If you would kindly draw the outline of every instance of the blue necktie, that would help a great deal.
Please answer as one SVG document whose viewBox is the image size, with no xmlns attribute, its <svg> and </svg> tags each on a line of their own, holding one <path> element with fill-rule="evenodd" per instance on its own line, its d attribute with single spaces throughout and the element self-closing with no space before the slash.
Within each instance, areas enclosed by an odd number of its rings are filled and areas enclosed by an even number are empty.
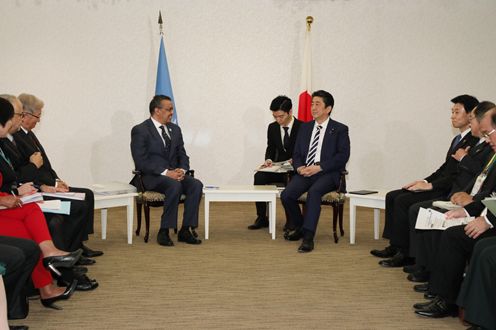
<svg viewBox="0 0 496 330">
<path fill-rule="evenodd" d="M 459 143 L 461 140 L 462 139 L 461 134 L 459 134 L 454 138 L 451 149 L 452 151 L 456 151 L 456 147 Z"/>
<path fill-rule="evenodd" d="M 317 125 L 317 130 L 313 140 L 312 140 L 307 157 L 306 166 L 309 166 L 314 164 L 315 162 L 315 158 L 321 130 L 322 126 L 320 124 L 318 127 Z"/>
</svg>

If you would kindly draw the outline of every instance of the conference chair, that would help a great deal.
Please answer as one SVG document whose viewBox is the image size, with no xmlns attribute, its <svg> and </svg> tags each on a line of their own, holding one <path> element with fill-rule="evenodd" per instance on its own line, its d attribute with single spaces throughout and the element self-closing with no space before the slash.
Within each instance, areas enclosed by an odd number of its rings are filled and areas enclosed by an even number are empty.
<svg viewBox="0 0 496 330">
<path fill-rule="evenodd" d="M 150 207 L 163 207 L 166 196 L 162 193 L 150 190 L 147 190 L 143 183 L 141 171 L 135 170 L 132 172 L 135 176 L 131 182 L 133 184 L 137 187 L 137 191 L 138 195 L 136 199 L 137 217 L 137 223 L 136 236 L 140 236 L 141 222 L 141 212 L 142 208 L 144 209 L 145 219 L 145 231 L 144 241 L 147 243 L 149 239 L 150 217 Z M 185 195 L 181 195 L 179 203 L 184 203 L 186 197 Z M 194 177 L 194 170 L 186 171 L 190 176 Z M 198 235 L 192 227 L 192 233 L 196 238 Z M 177 228 L 173 230 L 177 234 Z"/>
<path fill-rule="evenodd" d="M 346 187 L 346 175 L 349 173 L 345 170 L 341 172 L 339 185 L 337 190 L 329 192 L 322 197 L 321 205 L 327 205 L 333 207 L 333 230 L 334 242 L 337 243 L 339 239 L 337 233 L 337 223 L 339 219 L 339 223 L 340 233 L 342 237 L 344 235 L 343 222 L 343 213 L 345 201 Z M 305 211 L 307 197 L 307 193 L 305 193 L 298 199 L 298 203 L 303 205 L 303 214 Z"/>
</svg>

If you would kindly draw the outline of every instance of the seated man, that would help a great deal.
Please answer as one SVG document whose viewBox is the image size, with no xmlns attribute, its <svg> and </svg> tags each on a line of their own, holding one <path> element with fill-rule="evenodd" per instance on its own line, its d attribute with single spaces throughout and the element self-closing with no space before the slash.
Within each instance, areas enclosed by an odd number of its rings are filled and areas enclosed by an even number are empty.
<svg viewBox="0 0 496 330">
<path fill-rule="evenodd" d="M 347 126 L 346 126 L 329 118 L 334 106 L 333 95 L 320 89 L 312 94 L 312 105 L 311 110 L 314 120 L 301 125 L 293 154 L 293 166 L 297 172 L 281 195 L 281 199 L 290 223 L 294 230 L 284 236 L 288 240 L 294 241 L 304 238 L 298 250 L 303 253 L 312 251 L 314 247 L 313 239 L 316 231 L 321 209 L 321 199 L 323 195 L 338 188 L 341 174 L 350 156 L 350 143 Z M 307 191 L 306 213 L 303 217 L 297 199 Z"/>
<path fill-rule="evenodd" d="M 466 266 L 472 254 L 475 245 L 481 238 L 496 236 L 496 216 L 487 210 L 482 202 L 475 201 L 463 207 L 446 213 L 447 219 L 463 217 L 467 215 L 477 217 L 466 225 L 453 226 L 445 230 L 441 235 L 436 261 L 431 276 L 429 284 L 429 291 L 436 296 L 431 302 L 415 304 L 416 313 L 423 316 L 438 318 L 457 314 L 457 308 L 455 304 L 463 278 Z M 492 124 L 488 127 L 481 127 L 481 131 L 496 153 L 496 113 L 492 113 Z M 477 179 L 482 185 L 486 183 L 485 176 L 490 177 L 489 172 L 496 162 L 496 156 L 493 156 Z M 496 188 L 496 184 L 493 184 L 493 192 Z"/>
<path fill-rule="evenodd" d="M 267 146 L 265 154 L 265 161 L 262 167 L 270 167 L 275 162 L 291 161 L 294 146 L 301 121 L 293 117 L 292 112 L 292 102 L 287 96 L 278 96 L 271 102 L 270 109 L 275 121 L 268 126 L 267 133 Z M 271 183 L 286 183 L 287 177 L 287 173 L 276 173 L 257 171 L 254 177 L 254 185 L 265 185 Z M 247 227 L 252 230 L 268 227 L 269 223 L 266 211 L 267 203 L 263 202 L 256 202 L 257 216 L 255 223 Z"/>
<path fill-rule="evenodd" d="M 197 239 L 189 230 L 198 226 L 199 205 L 202 195 L 203 186 L 201 182 L 187 174 L 189 168 L 189 159 L 185 150 L 181 130 L 178 126 L 170 122 L 173 114 L 173 105 L 170 97 L 162 95 L 156 95 L 149 104 L 150 118 L 138 125 L 134 126 L 131 132 L 131 150 L 136 169 L 141 171 L 144 185 L 148 189 L 166 194 L 160 228 L 157 238 L 159 244 L 165 246 L 174 246 L 169 234 L 169 228 L 177 228 L 178 206 L 181 195 L 186 195 L 182 227 L 178 234 L 178 241 L 190 244 L 200 244 L 201 240 Z"/>
<path fill-rule="evenodd" d="M 453 127 L 459 129 L 460 134 L 455 137 L 451 143 L 446 156 L 445 161 L 434 173 L 422 180 L 417 180 L 402 187 L 402 189 L 391 191 L 386 195 L 385 225 L 383 233 L 383 237 L 390 240 L 390 245 L 382 250 L 372 250 L 370 254 L 382 258 L 390 258 L 392 259 L 382 260 L 378 263 L 385 267 L 400 267 L 413 263 L 413 259 L 408 256 L 409 244 L 408 233 L 406 239 L 396 233 L 399 232 L 405 232 L 404 227 L 408 227 L 408 211 L 410 206 L 414 204 L 422 201 L 440 198 L 445 198 L 449 192 L 457 170 L 458 161 L 451 156 L 460 148 L 471 147 L 477 143 L 479 139 L 471 135 L 469 125 L 468 113 L 478 104 L 478 100 L 474 97 L 469 95 L 461 95 L 452 99 L 451 119 Z"/>
<path fill-rule="evenodd" d="M 27 94 L 20 94 L 18 100 L 22 103 L 23 109 L 23 115 L 20 129 L 15 132 L 13 127 L 13 139 L 15 143 L 6 139 L 11 148 L 5 148 L 7 153 L 12 152 L 9 156 L 13 158 L 18 157 L 26 163 L 29 163 L 33 155 L 40 154 L 43 160 L 42 165 L 38 168 L 30 168 L 34 171 L 30 174 L 24 173 L 27 176 L 20 178 L 26 182 L 31 180 L 40 185 L 44 185 L 48 188 L 44 192 L 53 192 L 57 191 L 64 192 L 81 192 L 85 194 L 84 201 L 71 200 L 71 217 L 75 222 L 84 223 L 84 226 L 78 246 L 64 246 L 67 250 L 71 251 L 79 248 L 83 248 L 83 256 L 88 258 L 99 256 L 104 253 L 100 251 L 94 251 L 86 246 L 81 242 L 89 239 L 88 235 L 93 233 L 94 219 L 94 194 L 90 189 L 74 187 L 69 187 L 69 185 L 60 179 L 56 172 L 52 167 L 44 148 L 32 130 L 35 128 L 41 117 L 44 105 L 43 101 L 33 95 Z M 79 262 L 86 265 L 94 263 L 94 260 L 82 258 Z M 76 213 L 72 211 L 73 207 L 81 211 Z"/>
</svg>

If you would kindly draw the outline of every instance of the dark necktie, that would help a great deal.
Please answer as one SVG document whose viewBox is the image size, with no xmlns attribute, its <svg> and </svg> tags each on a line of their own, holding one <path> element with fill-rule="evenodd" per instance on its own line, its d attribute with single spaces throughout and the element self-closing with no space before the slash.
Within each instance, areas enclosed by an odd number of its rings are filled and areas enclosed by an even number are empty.
<svg viewBox="0 0 496 330">
<path fill-rule="evenodd" d="M 462 139 L 461 134 L 459 134 L 454 138 L 451 149 L 454 153 L 456 151 L 456 147 L 459 143 L 461 140 Z"/>
<path fill-rule="evenodd" d="M 289 142 L 290 140 L 288 132 L 289 128 L 290 127 L 283 127 L 284 131 L 283 146 L 286 151 L 288 151 L 289 147 Z"/>
<path fill-rule="evenodd" d="M 321 130 L 322 126 L 320 124 L 317 128 L 316 133 L 313 140 L 312 140 L 307 157 L 306 166 L 309 166 L 314 164 L 315 162 L 315 158 Z"/>
<path fill-rule="evenodd" d="M 165 142 L 165 147 L 168 152 L 170 148 L 171 141 L 169 137 L 165 131 L 165 127 L 162 125 L 161 124 L 160 128 L 162 132 L 162 136 Z"/>
<path fill-rule="evenodd" d="M 5 154 L 1 148 L 0 149 L 0 155 L 11 168 L 13 169 L 12 163 L 11 163 L 9 159 Z"/>
</svg>

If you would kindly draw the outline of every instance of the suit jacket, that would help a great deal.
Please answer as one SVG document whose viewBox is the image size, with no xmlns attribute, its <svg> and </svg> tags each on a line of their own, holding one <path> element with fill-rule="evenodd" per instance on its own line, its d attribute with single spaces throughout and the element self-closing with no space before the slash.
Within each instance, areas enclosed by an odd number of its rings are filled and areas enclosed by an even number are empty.
<svg viewBox="0 0 496 330">
<path fill-rule="evenodd" d="M 189 170 L 189 158 L 186 153 L 181 130 L 178 126 L 170 122 L 165 126 L 169 133 L 171 140 L 171 145 L 168 153 L 166 149 L 161 136 L 159 134 L 151 119 L 148 119 L 143 122 L 133 127 L 131 133 L 131 151 L 136 170 L 142 171 L 144 184 L 148 189 L 152 189 L 157 181 L 155 178 L 159 176 L 167 169 L 181 168 L 187 171 Z"/>
<path fill-rule="evenodd" d="M 265 154 L 265 160 L 270 159 L 275 162 L 285 161 L 292 158 L 293 151 L 298 131 L 300 126 L 302 122 L 295 118 L 294 119 L 293 124 L 289 138 L 289 145 L 288 150 L 285 150 L 283 146 L 283 142 L 281 138 L 281 134 L 280 125 L 276 122 L 269 124 L 267 132 L 267 146 Z"/>
<path fill-rule="evenodd" d="M 455 193 L 464 191 L 470 193 L 472 187 L 474 183 L 474 179 L 480 174 L 488 160 L 492 157 L 493 153 L 491 146 L 487 142 L 483 142 L 470 149 L 468 153 L 458 164 L 458 172 L 452 186 L 450 196 Z"/>
<path fill-rule="evenodd" d="M 4 158 L 0 156 L 0 171 L 2 179 L 0 183 L 0 191 L 7 193 L 11 193 L 13 190 L 17 188 L 19 182 L 17 182 L 17 177 L 15 172 L 11 164 L 8 163 Z M 2 149 L 5 153 L 4 149 L 2 147 Z"/>
<path fill-rule="evenodd" d="M 472 136 L 471 131 L 453 148 L 452 146 L 454 142 L 454 138 L 446 155 L 445 161 L 437 170 L 425 179 L 425 180 L 433 185 L 433 189 L 449 191 L 451 188 L 457 174 L 458 161 L 451 156 L 454 152 L 451 150 L 456 150 L 460 148 L 465 148 L 468 146 L 473 147 L 479 140 L 479 138 Z"/>
<path fill-rule="evenodd" d="M 41 183 L 37 180 L 38 169 L 33 163 L 29 162 L 29 159 L 24 158 L 17 148 L 16 145 L 7 138 L 0 138 L 0 146 L 11 162 L 18 179 L 21 182 L 33 182 L 40 185 Z"/>
<path fill-rule="evenodd" d="M 324 174 L 332 174 L 336 185 L 339 186 L 340 173 L 345 169 L 346 164 L 350 156 L 350 143 L 347 126 L 331 119 L 329 120 L 324 136 L 321 152 L 320 161 L 320 165 Z M 299 167 L 305 165 L 315 120 L 301 124 L 293 153 L 293 166 L 295 170 Z"/>
<path fill-rule="evenodd" d="M 15 141 L 19 152 L 25 160 L 25 161 L 29 161 L 29 157 L 35 152 L 40 152 L 42 156 L 43 160 L 43 164 L 38 170 L 36 176 L 39 183 L 48 185 L 55 186 L 57 178 L 59 178 L 55 171 L 52 167 L 47 155 L 43 147 L 33 132 L 31 130 L 27 133 L 21 129 L 13 135 Z"/>
</svg>

